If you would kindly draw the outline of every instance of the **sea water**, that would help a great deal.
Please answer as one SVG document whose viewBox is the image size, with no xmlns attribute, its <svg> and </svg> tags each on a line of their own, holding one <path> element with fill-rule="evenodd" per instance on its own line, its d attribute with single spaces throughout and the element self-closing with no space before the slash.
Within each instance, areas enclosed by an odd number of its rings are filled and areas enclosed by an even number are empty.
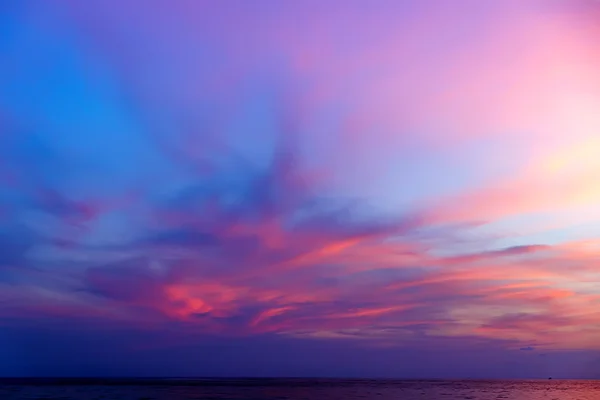
<svg viewBox="0 0 600 400">
<path fill-rule="evenodd" d="M 0 399 L 5 400 L 27 399 L 96 400 L 177 400 L 181 399 L 210 400 L 356 400 L 360 399 L 395 400 L 495 400 L 503 399 L 526 400 L 600 400 L 600 381 L 566 380 L 381 380 L 359 379 L 228 379 L 224 380 L 208 379 L 103 379 L 75 380 L 5 379 L 0 381 Z"/>
</svg>

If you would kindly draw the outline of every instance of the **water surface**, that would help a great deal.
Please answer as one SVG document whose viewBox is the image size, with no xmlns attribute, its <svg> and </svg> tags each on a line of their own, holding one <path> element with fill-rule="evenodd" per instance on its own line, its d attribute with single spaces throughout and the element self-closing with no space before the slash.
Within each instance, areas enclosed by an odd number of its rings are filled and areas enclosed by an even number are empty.
<svg viewBox="0 0 600 400">
<path fill-rule="evenodd" d="M 505 399 L 526 400 L 600 400 L 600 381 L 552 380 L 509 381 L 459 380 L 448 381 L 438 380 L 417 380 L 319 379 L 229 379 L 225 380 L 207 379 L 90 379 L 84 380 L 0 379 L 0 400 L 32 399 L 91 400 L 183 400 L 187 399 L 204 400 L 353 400 L 357 399 L 400 400 L 493 400 Z"/>
</svg>

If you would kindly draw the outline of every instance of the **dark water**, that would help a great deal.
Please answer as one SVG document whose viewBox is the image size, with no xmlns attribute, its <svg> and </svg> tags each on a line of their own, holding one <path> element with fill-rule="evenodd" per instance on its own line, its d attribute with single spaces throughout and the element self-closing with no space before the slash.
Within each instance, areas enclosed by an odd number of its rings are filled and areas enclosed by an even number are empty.
<svg viewBox="0 0 600 400">
<path fill-rule="evenodd" d="M 178 400 L 193 399 L 216 400 L 220 399 L 237 400 L 309 400 L 316 399 L 339 400 L 371 399 L 386 400 L 492 400 L 501 399 L 534 400 L 600 400 L 600 381 L 549 380 L 541 381 L 469 381 L 465 380 L 445 381 L 364 380 L 288 379 L 199 380 L 65 380 L 61 381 L 39 380 L 5 380 L 0 380 L 0 399 L 5 400 L 27 399 L 134 400 Z"/>
</svg>

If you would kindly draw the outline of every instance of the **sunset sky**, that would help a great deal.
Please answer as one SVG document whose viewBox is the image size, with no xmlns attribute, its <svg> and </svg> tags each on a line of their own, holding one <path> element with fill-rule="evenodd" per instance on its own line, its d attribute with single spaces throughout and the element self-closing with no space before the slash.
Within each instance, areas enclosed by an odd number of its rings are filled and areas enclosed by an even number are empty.
<svg viewBox="0 0 600 400">
<path fill-rule="evenodd" d="M 0 7 L 0 376 L 17 375 L 452 377 L 600 377 L 600 1 L 590 0 L 85 0 L 3 0 Z"/>
</svg>

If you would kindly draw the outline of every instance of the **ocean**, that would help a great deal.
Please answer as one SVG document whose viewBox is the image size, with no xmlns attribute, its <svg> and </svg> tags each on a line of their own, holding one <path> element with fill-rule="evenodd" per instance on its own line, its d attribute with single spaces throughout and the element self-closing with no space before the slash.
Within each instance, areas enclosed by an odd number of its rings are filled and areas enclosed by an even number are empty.
<svg viewBox="0 0 600 400">
<path fill-rule="evenodd" d="M 359 399 L 398 400 L 496 400 L 503 399 L 526 400 L 600 400 L 600 381 L 585 380 L 381 380 L 359 379 L 60 379 L 0 379 L 0 400 L 30 399 L 91 400 L 181 400 L 189 399 L 200 400 L 349 400 Z"/>
</svg>

